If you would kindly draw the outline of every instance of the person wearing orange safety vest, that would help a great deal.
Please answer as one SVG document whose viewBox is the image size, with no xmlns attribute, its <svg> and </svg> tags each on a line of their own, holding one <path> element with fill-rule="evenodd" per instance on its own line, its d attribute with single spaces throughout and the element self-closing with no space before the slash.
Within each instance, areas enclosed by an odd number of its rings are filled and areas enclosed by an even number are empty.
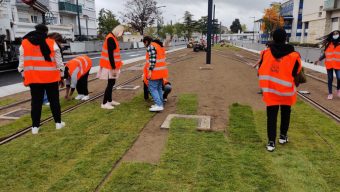
<svg viewBox="0 0 340 192">
<path fill-rule="evenodd" d="M 166 61 L 166 52 L 164 47 L 160 44 L 156 42 L 154 42 L 152 38 L 148 36 L 143 37 L 143 42 L 147 50 L 146 57 L 146 61 L 145 68 L 147 69 L 147 73 L 146 78 L 148 81 L 148 86 L 151 96 L 152 96 L 155 103 L 149 110 L 149 111 L 154 112 L 164 111 L 163 98 L 163 90 L 162 92 L 163 79 L 167 79 L 168 77 L 168 71 Z"/>
<path fill-rule="evenodd" d="M 325 50 L 324 53 L 315 63 L 316 65 L 320 63 L 323 59 L 327 59 L 325 61 L 325 66 L 327 70 L 328 80 L 328 94 L 329 92 L 327 99 L 332 100 L 333 98 L 333 75 L 335 72 L 337 79 L 337 96 L 340 97 L 340 36 L 339 38 L 340 31 L 336 30 L 324 37 L 324 39 L 322 42 L 324 48 L 325 46 Z"/>
<path fill-rule="evenodd" d="M 295 52 L 293 46 L 285 44 L 287 35 L 284 29 L 276 29 L 273 34 L 274 43 L 270 45 L 270 48 L 264 53 L 263 58 L 259 72 L 259 83 L 263 93 L 263 100 L 267 107 L 267 131 L 268 139 L 267 150 L 271 152 L 275 150 L 276 134 L 276 128 L 278 111 L 281 107 L 281 121 L 279 143 L 284 144 L 288 142 L 288 138 L 287 134 L 290 122 L 291 106 L 296 103 L 296 85 L 294 79 L 301 71 L 301 61 L 299 53 Z"/>
<path fill-rule="evenodd" d="M 121 57 L 120 51 L 120 47 L 117 38 L 122 36 L 125 28 L 121 25 L 117 25 L 113 30 L 111 34 L 111 31 L 106 37 L 104 41 L 100 61 L 99 63 L 100 67 L 97 76 L 99 79 L 108 80 L 107 86 L 105 92 L 103 101 L 100 108 L 107 109 L 114 109 L 113 105 L 117 105 L 121 104 L 112 100 L 112 91 L 116 81 L 120 73 L 120 70 L 123 64 Z"/>
<path fill-rule="evenodd" d="M 20 51 L 18 71 L 22 73 L 24 81 L 24 85 L 30 87 L 31 97 L 31 102 L 32 134 L 38 134 L 40 125 L 41 112 L 42 108 L 44 93 L 46 91 L 50 106 L 56 125 L 56 129 L 60 129 L 64 127 L 65 123 L 61 121 L 61 114 L 59 98 L 59 85 L 64 86 L 62 78 L 64 71 L 64 67 L 61 56 L 61 51 L 54 39 L 47 38 L 48 28 L 44 24 L 35 25 L 35 31 L 30 32 L 24 36 L 19 52 Z"/>
<path fill-rule="evenodd" d="M 88 84 L 88 78 L 92 65 L 92 61 L 87 55 L 83 55 L 75 58 L 67 62 L 65 66 L 65 72 L 64 76 L 66 80 L 66 88 L 67 86 L 65 98 L 68 99 L 72 96 L 75 89 L 77 89 L 78 95 L 75 99 L 77 100 L 81 100 L 85 101 L 89 99 Z"/>
<path fill-rule="evenodd" d="M 163 79 L 162 87 L 163 93 L 163 102 L 166 103 L 168 99 L 167 98 L 170 93 L 172 89 L 172 85 L 171 84 L 167 79 Z M 148 78 L 147 80 L 148 70 L 147 65 L 145 65 L 143 71 L 143 76 L 144 92 L 144 99 L 147 100 L 149 99 L 149 94 L 150 94 L 148 86 Z"/>
</svg>

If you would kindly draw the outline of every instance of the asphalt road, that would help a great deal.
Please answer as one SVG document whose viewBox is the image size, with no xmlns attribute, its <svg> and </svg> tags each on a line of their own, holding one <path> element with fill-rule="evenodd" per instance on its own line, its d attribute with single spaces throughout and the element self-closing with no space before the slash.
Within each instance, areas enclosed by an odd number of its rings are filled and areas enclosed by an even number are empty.
<svg viewBox="0 0 340 192">
<path fill-rule="evenodd" d="M 7 70 L 9 71 L 1 72 L 0 70 L 0 87 L 18 83 L 22 82 L 22 80 L 21 75 L 16 71 L 18 70 Z M 131 50 L 122 50 L 121 53 L 123 61 L 125 60 L 132 59 L 138 57 L 144 56 L 146 52 L 146 50 L 144 49 L 133 49 Z M 93 66 L 97 66 L 99 65 L 100 53 L 91 53 L 93 54 L 88 54 L 90 58 L 91 58 L 93 62 Z M 65 56 L 64 62 L 65 60 L 65 62 L 73 58 L 72 56 Z M 173 49 L 184 47 L 186 45 L 180 45 L 176 46 L 170 48 Z"/>
</svg>

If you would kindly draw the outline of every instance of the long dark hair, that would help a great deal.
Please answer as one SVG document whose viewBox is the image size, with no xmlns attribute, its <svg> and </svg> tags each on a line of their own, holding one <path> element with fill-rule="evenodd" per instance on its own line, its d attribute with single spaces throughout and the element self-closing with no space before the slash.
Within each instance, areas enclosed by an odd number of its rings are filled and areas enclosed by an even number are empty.
<svg viewBox="0 0 340 192">
<path fill-rule="evenodd" d="M 340 37 L 335 41 L 333 39 L 333 34 L 334 32 L 338 32 L 340 36 L 340 32 L 339 30 L 334 30 L 336 31 L 333 31 L 330 33 L 318 39 L 319 40 L 321 40 L 320 44 L 326 49 L 327 49 L 331 42 L 332 43 L 333 41 L 334 46 L 337 46 L 339 43 Z"/>
</svg>

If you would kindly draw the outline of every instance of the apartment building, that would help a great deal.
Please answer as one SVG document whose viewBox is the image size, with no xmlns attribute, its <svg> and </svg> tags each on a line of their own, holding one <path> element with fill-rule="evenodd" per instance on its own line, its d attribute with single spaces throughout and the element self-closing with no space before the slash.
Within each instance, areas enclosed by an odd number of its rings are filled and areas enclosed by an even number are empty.
<svg viewBox="0 0 340 192">
<path fill-rule="evenodd" d="M 33 30 L 35 25 L 44 21 L 48 24 L 50 32 L 58 32 L 68 39 L 73 39 L 80 34 L 78 27 L 77 9 L 76 0 L 38 0 L 30 6 L 26 4 L 21 0 L 3 0 L 0 5 L 0 35 L 6 35 L 8 40 L 12 40 L 23 37 L 24 35 Z M 89 36 L 89 38 L 97 36 L 96 16 L 95 7 L 95 0 L 79 0 L 78 5 L 80 16 L 81 35 Z"/>
<path fill-rule="evenodd" d="M 314 43 L 319 42 L 318 38 L 319 38 L 335 30 L 339 30 L 340 4 L 340 0 L 305 0 L 304 4 L 303 15 L 303 29 L 307 34 L 302 38 L 301 42 Z"/>
<path fill-rule="evenodd" d="M 304 0 L 288 0 L 288 1 L 283 2 L 280 6 L 281 6 L 280 15 L 284 20 L 284 28 L 286 31 L 290 42 L 300 42 L 302 38 L 300 37 L 303 35 L 302 30 L 303 24 L 302 24 Z M 305 35 L 307 35 L 306 32 L 305 30 Z M 307 0 L 305 0 L 305 1 L 309 1 Z"/>
</svg>

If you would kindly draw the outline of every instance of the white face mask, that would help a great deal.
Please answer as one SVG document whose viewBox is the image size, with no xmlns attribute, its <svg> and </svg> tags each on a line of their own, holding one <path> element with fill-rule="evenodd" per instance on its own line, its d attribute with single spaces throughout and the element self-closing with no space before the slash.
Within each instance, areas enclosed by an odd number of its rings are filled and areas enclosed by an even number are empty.
<svg viewBox="0 0 340 192">
<path fill-rule="evenodd" d="M 336 40 L 339 38 L 339 34 L 335 35 L 333 35 L 333 39 Z"/>
</svg>

